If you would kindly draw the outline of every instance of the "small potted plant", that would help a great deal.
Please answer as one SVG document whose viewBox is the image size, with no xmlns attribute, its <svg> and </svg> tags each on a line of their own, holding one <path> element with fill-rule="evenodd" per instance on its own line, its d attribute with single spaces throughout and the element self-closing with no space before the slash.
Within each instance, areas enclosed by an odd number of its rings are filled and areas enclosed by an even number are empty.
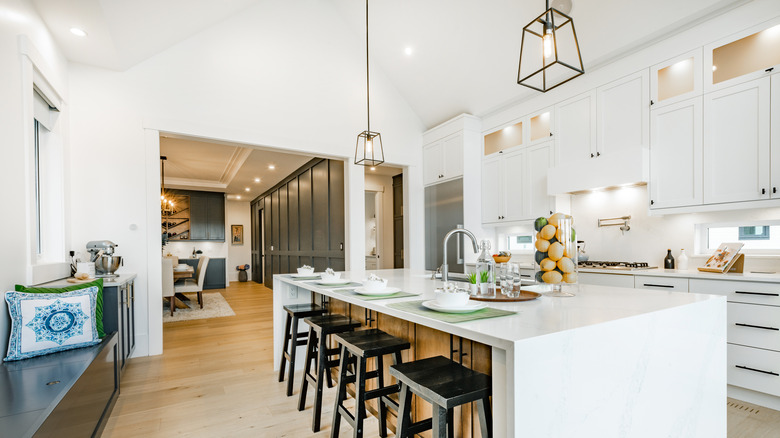
<svg viewBox="0 0 780 438">
<path fill-rule="evenodd" d="M 483 271 L 481 272 L 480 273 L 480 293 L 483 295 L 487 295 L 489 291 L 489 287 L 488 287 L 490 282 L 489 273 L 488 271 Z"/>
<path fill-rule="evenodd" d="M 473 273 L 469 273 L 467 277 L 470 284 L 470 291 L 471 295 L 476 295 L 477 293 L 477 274 L 478 273 L 474 272 Z"/>
</svg>

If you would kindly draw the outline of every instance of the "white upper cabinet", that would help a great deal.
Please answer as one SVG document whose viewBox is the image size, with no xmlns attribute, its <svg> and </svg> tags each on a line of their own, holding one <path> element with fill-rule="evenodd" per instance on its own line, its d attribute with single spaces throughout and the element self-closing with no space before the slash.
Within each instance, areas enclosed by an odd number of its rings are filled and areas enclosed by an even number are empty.
<svg viewBox="0 0 780 438">
<path fill-rule="evenodd" d="M 513 124 L 488 134 L 484 136 L 484 143 L 483 156 L 489 156 L 495 154 L 500 154 L 507 150 L 524 145 L 526 118 Z"/>
<path fill-rule="evenodd" d="M 524 188 L 528 188 L 524 196 L 527 201 L 526 211 L 525 216 L 532 219 L 543 216 L 546 217 L 550 215 L 554 204 L 554 199 L 547 192 L 547 185 L 548 169 L 554 166 L 554 143 L 551 141 L 527 148 L 527 167 L 526 178 L 524 181 Z"/>
<path fill-rule="evenodd" d="M 501 157 L 495 157 L 483 161 L 482 166 L 482 223 L 493 223 L 500 222 L 503 211 L 503 206 L 501 205 L 502 199 L 503 184 L 501 172 Z"/>
<path fill-rule="evenodd" d="M 423 151 L 423 181 L 425 186 L 451 180 L 463 176 L 463 135 L 460 133 L 456 133 L 424 146 Z"/>
<path fill-rule="evenodd" d="M 705 92 L 721 89 L 769 75 L 780 67 L 780 19 L 776 18 L 768 24 L 764 23 L 715 42 L 704 47 L 704 84 Z"/>
<path fill-rule="evenodd" d="M 594 90 L 559 103 L 555 107 L 555 139 L 557 147 L 557 162 L 561 164 L 585 160 L 596 156 L 596 94 Z"/>
<path fill-rule="evenodd" d="M 550 108 L 530 115 L 527 122 L 529 127 L 527 145 L 533 145 L 549 141 L 553 135 L 554 120 L 552 116 L 553 110 Z"/>
<path fill-rule="evenodd" d="M 521 220 L 526 218 L 527 206 L 528 201 L 525 193 L 527 175 L 526 150 L 509 153 L 502 158 L 502 167 L 501 171 L 502 177 L 502 197 L 503 212 L 500 220 L 505 221 Z"/>
<path fill-rule="evenodd" d="M 692 99 L 652 109 L 651 116 L 650 177 L 649 185 L 650 208 L 654 209 L 698 205 L 702 204 L 702 97 L 697 97 Z"/>
<path fill-rule="evenodd" d="M 771 78 L 771 131 L 770 135 L 771 139 L 771 198 L 780 198 L 780 74 L 775 73 Z"/>
<path fill-rule="evenodd" d="M 640 72 L 602 86 L 597 89 L 598 128 L 597 135 L 597 156 L 624 152 L 648 146 L 649 128 L 649 82 L 647 69 Z"/>
<path fill-rule="evenodd" d="M 650 68 L 650 96 L 652 108 L 657 108 L 682 101 L 702 94 L 702 49 L 700 48 L 655 65 Z"/>
<path fill-rule="evenodd" d="M 769 199 L 770 143 L 770 78 L 766 77 L 710 93 L 704 96 L 703 200 L 704 204 Z"/>
</svg>

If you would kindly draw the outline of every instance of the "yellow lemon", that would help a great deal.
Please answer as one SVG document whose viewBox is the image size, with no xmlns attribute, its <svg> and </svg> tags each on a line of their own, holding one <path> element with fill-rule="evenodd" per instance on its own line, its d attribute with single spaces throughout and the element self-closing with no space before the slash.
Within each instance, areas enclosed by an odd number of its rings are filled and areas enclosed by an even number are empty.
<svg viewBox="0 0 780 438">
<path fill-rule="evenodd" d="M 547 240 L 541 239 L 537 239 L 535 243 L 535 246 L 538 251 L 543 252 L 547 252 L 548 249 L 551 243 Z"/>
<path fill-rule="evenodd" d="M 555 271 L 547 271 L 549 272 L 545 272 L 542 276 L 542 279 L 545 283 L 550 284 L 560 284 L 563 278 L 561 274 L 559 272 Z"/>
<path fill-rule="evenodd" d="M 539 233 L 540 237 L 545 240 L 549 240 L 555 236 L 556 232 L 556 227 L 551 225 L 545 225 Z"/>
<path fill-rule="evenodd" d="M 561 213 L 556 213 L 551 216 L 548 220 L 548 224 L 550 224 L 556 227 L 558 227 L 561 220 L 565 219 L 566 217 L 567 216 Z"/>
<path fill-rule="evenodd" d="M 570 272 L 572 273 L 567 273 L 563 275 L 563 281 L 567 283 L 576 283 L 577 281 L 577 273 L 575 272 Z"/>
<path fill-rule="evenodd" d="M 543 271 L 553 271 L 556 267 L 556 263 L 548 258 L 544 259 L 540 262 L 540 269 Z"/>
<path fill-rule="evenodd" d="M 548 256 L 551 260 L 556 261 L 560 260 L 564 254 L 564 249 L 563 245 L 559 242 L 555 242 L 550 245 L 548 249 Z"/>
<path fill-rule="evenodd" d="M 567 274 L 573 272 L 575 267 L 574 268 L 574 263 L 570 258 L 564 257 L 562 257 L 556 264 L 558 268 L 559 269 L 565 274 Z"/>
</svg>

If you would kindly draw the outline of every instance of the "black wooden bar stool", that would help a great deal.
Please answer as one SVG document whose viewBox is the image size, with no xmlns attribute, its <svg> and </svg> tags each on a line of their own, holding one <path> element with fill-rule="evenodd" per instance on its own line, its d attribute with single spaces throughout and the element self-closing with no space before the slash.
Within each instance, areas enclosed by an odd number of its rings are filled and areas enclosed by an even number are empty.
<svg viewBox="0 0 780 438">
<path fill-rule="evenodd" d="M 410 348 L 410 342 L 393 336 L 377 329 L 366 330 L 340 334 L 335 336 L 335 340 L 339 343 L 341 348 L 340 357 L 338 390 L 334 408 L 334 414 L 331 433 L 331 438 L 339 437 L 340 421 L 342 416 L 353 427 L 353 437 L 358 438 L 363 437 L 363 422 L 366 417 L 365 403 L 369 400 L 378 398 L 379 414 L 379 433 L 382 438 L 386 437 L 386 418 L 388 405 L 397 412 L 399 407 L 395 401 L 388 396 L 398 392 L 399 384 L 393 384 L 385 386 L 383 372 L 383 355 L 392 355 L 393 364 L 402 364 L 401 352 Z M 350 382 L 355 384 L 355 414 L 353 415 L 343 404 L 347 397 L 347 386 Z M 377 388 L 372 390 L 366 390 L 366 380 L 377 378 Z M 367 359 L 376 357 L 376 369 L 367 372 Z M 348 371 L 348 365 L 355 364 L 352 373 Z"/>
<path fill-rule="evenodd" d="M 390 366 L 390 374 L 399 380 L 400 388 L 397 435 L 401 438 L 411 437 L 415 434 L 433 428 L 433 438 L 451 437 L 454 435 L 452 413 L 454 407 L 476 401 L 482 437 L 492 437 L 492 420 L 489 398 L 491 394 L 491 376 L 474 371 L 444 357 L 438 356 L 411 362 Z M 410 413 L 412 393 L 432 404 L 434 418 L 412 423 Z"/>
<path fill-rule="evenodd" d="M 311 384 L 315 389 L 312 429 L 315 433 L 320 430 L 322 403 L 323 377 L 327 376 L 328 386 L 332 387 L 330 369 L 338 364 L 338 359 L 331 359 L 331 357 L 339 352 L 339 348 L 328 348 L 327 340 L 329 335 L 349 332 L 361 326 L 360 322 L 342 315 L 328 314 L 304 318 L 304 322 L 310 326 L 308 337 L 303 379 L 299 397 L 298 410 L 302 412 L 305 408 L 308 385 Z M 311 373 L 313 364 L 316 374 Z"/>
<path fill-rule="evenodd" d="M 285 333 L 282 356 L 280 361 L 279 382 L 284 382 L 285 366 L 289 361 L 289 369 L 286 396 L 291 396 L 293 392 L 293 386 L 297 346 L 306 345 L 306 339 L 308 335 L 306 332 L 298 333 L 298 325 L 300 318 L 322 315 L 327 310 L 315 304 L 306 304 L 292 304 L 283 307 L 287 314 L 285 328 Z M 288 346 L 292 344 L 291 348 Z"/>
</svg>

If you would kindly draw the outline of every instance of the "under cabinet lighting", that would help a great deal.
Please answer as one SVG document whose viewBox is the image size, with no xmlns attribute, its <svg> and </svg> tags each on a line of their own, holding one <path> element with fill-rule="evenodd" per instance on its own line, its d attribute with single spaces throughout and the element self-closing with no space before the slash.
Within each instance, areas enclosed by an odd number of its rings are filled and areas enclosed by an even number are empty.
<svg viewBox="0 0 780 438">
<path fill-rule="evenodd" d="M 80 37 L 84 37 L 87 36 L 87 33 L 83 30 L 79 28 L 75 27 L 72 27 L 70 30 L 71 33 L 75 35 Z"/>
</svg>

